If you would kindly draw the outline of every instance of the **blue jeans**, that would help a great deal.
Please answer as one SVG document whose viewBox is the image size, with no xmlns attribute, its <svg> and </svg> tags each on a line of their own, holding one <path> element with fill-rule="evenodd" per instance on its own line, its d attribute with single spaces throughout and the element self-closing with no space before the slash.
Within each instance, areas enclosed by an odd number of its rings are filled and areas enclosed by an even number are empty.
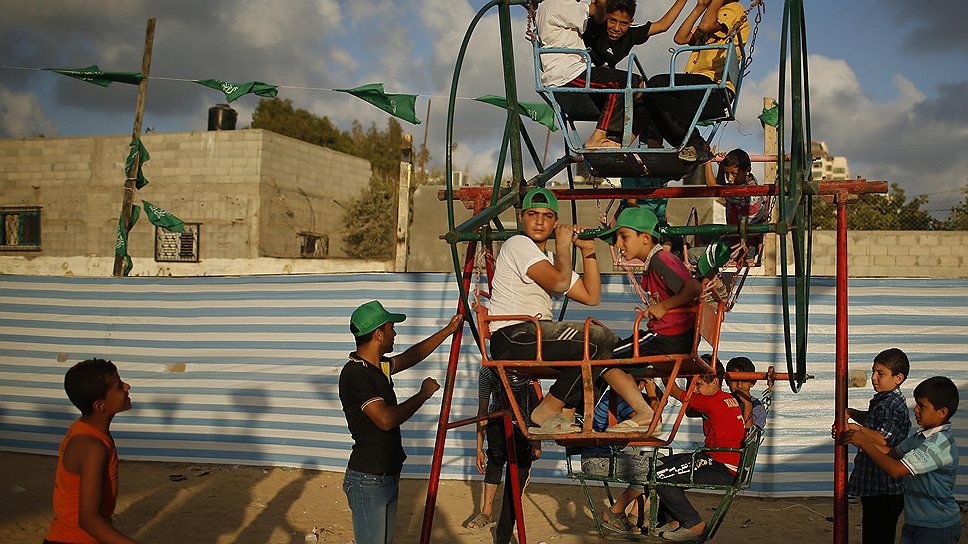
<svg viewBox="0 0 968 544">
<path fill-rule="evenodd" d="M 343 480 L 343 490 L 347 497 L 351 511 L 355 544 L 389 544 L 393 541 L 400 475 L 375 475 L 347 469 Z"/>
<path fill-rule="evenodd" d="M 962 528 L 960 523 L 944 528 L 931 528 L 911 525 L 906 523 L 902 526 L 901 539 L 901 544 L 952 544 L 958 542 L 960 539 Z"/>
</svg>

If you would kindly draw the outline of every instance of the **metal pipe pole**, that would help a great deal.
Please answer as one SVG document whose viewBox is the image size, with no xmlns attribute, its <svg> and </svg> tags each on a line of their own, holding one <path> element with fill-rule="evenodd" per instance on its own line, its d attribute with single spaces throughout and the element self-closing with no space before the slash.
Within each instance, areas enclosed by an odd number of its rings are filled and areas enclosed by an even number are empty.
<svg viewBox="0 0 968 544">
<path fill-rule="evenodd" d="M 848 284 L 847 219 L 846 215 L 848 193 L 844 191 L 837 195 L 837 262 L 836 293 L 835 390 L 835 425 L 836 433 L 839 437 L 846 427 L 847 390 L 848 304 Z M 848 541 L 848 507 L 846 491 L 847 445 L 835 443 L 834 472 L 834 543 L 843 544 Z"/>
</svg>

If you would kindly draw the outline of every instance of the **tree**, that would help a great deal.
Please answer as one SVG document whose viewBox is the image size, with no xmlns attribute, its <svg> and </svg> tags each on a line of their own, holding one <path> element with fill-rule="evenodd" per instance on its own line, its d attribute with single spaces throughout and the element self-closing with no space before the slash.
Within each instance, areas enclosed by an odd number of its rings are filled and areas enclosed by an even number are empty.
<svg viewBox="0 0 968 544">
<path fill-rule="evenodd" d="M 251 128 L 263 129 L 338 151 L 359 156 L 356 152 L 355 145 L 349 133 L 342 131 L 325 116 L 319 117 L 303 109 L 295 109 L 290 99 L 261 99 L 253 114 Z"/>
<path fill-rule="evenodd" d="M 953 230 L 968 231 L 968 184 L 961 187 L 963 198 L 959 203 L 951 208 L 950 214 L 947 221 L 944 222 L 944 230 Z"/>
<path fill-rule="evenodd" d="M 847 228 L 851 230 L 936 230 L 939 224 L 922 207 L 928 203 L 928 197 L 924 195 L 918 196 L 907 202 L 904 190 L 896 183 L 892 183 L 887 195 L 875 194 L 862 194 L 855 200 L 849 200 L 847 210 Z M 826 230 L 836 230 L 836 204 L 824 202 L 823 198 L 814 198 L 813 219 L 815 229 Z"/>
</svg>

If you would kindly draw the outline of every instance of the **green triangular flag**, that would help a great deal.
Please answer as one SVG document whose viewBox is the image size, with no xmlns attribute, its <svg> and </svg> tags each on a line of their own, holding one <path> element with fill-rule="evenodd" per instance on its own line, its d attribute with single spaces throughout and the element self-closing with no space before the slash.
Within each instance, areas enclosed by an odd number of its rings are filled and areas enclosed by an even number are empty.
<svg viewBox="0 0 968 544">
<path fill-rule="evenodd" d="M 251 93 L 262 97 L 275 98 L 278 94 L 277 86 L 259 81 L 254 81 L 242 83 L 227 82 L 215 79 L 206 79 L 204 80 L 196 80 L 195 82 L 204 86 L 221 91 L 230 103 L 244 95 Z"/>
<path fill-rule="evenodd" d="M 128 275 L 133 266 L 133 262 L 128 254 L 128 234 L 130 230 L 136 223 L 140 216 L 141 207 L 132 204 L 131 213 L 131 219 L 130 224 L 126 229 L 123 224 L 123 213 L 119 218 L 116 245 L 116 257 L 123 257 L 124 262 L 122 271 L 124 276 Z"/>
<path fill-rule="evenodd" d="M 137 85 L 144 79 L 144 75 L 139 72 L 103 72 L 96 64 L 85 68 L 74 69 L 52 68 L 43 68 L 47 70 L 104 87 L 109 86 L 111 82 L 116 82 Z"/>
<path fill-rule="evenodd" d="M 335 91 L 349 93 L 399 118 L 415 124 L 421 124 L 420 120 L 416 117 L 415 106 L 416 95 L 406 94 L 386 94 L 382 83 L 373 83 L 350 89 L 332 89 Z"/>
<path fill-rule="evenodd" d="M 764 125 L 768 125 L 773 127 L 777 127 L 779 123 L 778 105 L 774 102 L 773 106 L 769 108 L 764 108 L 761 113 L 758 117 Z"/>
<path fill-rule="evenodd" d="M 184 231 L 184 222 L 169 212 L 145 200 L 142 200 L 144 210 L 149 221 L 156 226 L 172 232 L 176 232 L 180 233 Z"/>
<path fill-rule="evenodd" d="M 130 145 L 131 148 L 125 162 L 124 175 L 127 177 L 131 175 L 131 169 L 135 158 L 140 156 L 137 171 L 134 177 L 136 181 L 136 186 L 139 190 L 150 182 L 144 176 L 142 170 L 143 165 L 151 158 L 143 145 L 140 139 L 135 139 Z"/>
<path fill-rule="evenodd" d="M 557 131 L 553 110 L 548 104 L 541 102 L 518 102 L 519 109 L 524 111 L 519 111 L 519 115 L 524 115 L 537 122 L 547 127 L 552 131 Z M 492 95 L 483 95 L 474 100 L 497 106 L 506 109 L 508 108 L 508 101 L 503 97 Z"/>
</svg>

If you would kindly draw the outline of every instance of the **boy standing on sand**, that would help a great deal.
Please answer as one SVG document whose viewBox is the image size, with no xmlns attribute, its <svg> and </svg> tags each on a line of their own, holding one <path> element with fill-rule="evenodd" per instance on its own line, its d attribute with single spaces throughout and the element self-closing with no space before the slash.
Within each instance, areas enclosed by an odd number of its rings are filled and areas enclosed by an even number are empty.
<svg viewBox="0 0 968 544">
<path fill-rule="evenodd" d="M 116 367 L 112 362 L 96 358 L 79 362 L 68 370 L 64 379 L 64 387 L 69 399 L 81 412 L 80 418 L 73 422 L 60 445 L 54 483 L 53 506 L 55 517 L 44 540 L 44 544 L 138 544 L 114 528 L 112 519 L 118 495 L 118 453 L 109 428 L 114 416 L 133 407 L 129 394 L 130 386 L 121 380 Z"/>
</svg>

